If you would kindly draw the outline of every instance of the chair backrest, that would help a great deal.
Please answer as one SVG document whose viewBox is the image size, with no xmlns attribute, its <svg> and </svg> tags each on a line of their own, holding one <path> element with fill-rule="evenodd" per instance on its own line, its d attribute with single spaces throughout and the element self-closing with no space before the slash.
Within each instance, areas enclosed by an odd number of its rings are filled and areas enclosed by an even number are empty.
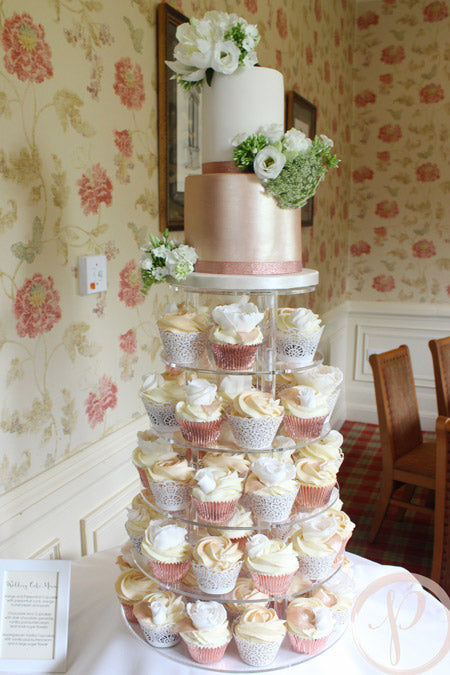
<svg viewBox="0 0 450 675">
<path fill-rule="evenodd" d="M 435 381 L 438 415 L 443 416 L 450 417 L 450 336 L 440 339 L 433 339 L 429 341 L 429 347 L 432 355 Z"/>
<path fill-rule="evenodd" d="M 392 460 L 403 455 L 414 448 L 422 442 L 422 434 L 409 349 L 406 345 L 402 345 L 396 349 L 377 354 L 373 354 L 368 358 L 373 372 L 377 408 L 382 446 L 390 449 Z"/>
<path fill-rule="evenodd" d="M 434 527 L 434 540 L 431 578 L 442 586 L 450 596 L 450 417 L 438 416 L 436 423 L 436 481 Z"/>
</svg>

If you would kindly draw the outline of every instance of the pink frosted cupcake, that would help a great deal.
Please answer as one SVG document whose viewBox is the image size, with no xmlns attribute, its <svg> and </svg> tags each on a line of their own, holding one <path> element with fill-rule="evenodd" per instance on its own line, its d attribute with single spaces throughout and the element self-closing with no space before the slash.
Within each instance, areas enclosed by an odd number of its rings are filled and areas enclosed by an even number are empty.
<svg viewBox="0 0 450 675">
<path fill-rule="evenodd" d="M 200 363 L 204 355 L 207 342 L 207 332 L 210 322 L 209 315 L 205 312 L 186 311 L 183 307 L 177 308 L 176 306 L 169 309 L 157 322 L 167 362 L 176 365 L 194 365 Z"/>
<path fill-rule="evenodd" d="M 291 544 L 286 544 L 280 539 L 270 539 L 264 534 L 255 534 L 247 541 L 245 563 L 250 573 L 256 588 L 261 591 L 273 595 L 282 595 L 286 593 L 293 578 L 299 567 L 297 557 Z"/>
<path fill-rule="evenodd" d="M 215 324 L 209 333 L 209 341 L 216 365 L 223 370 L 248 370 L 253 364 L 259 347 L 263 340 L 263 336 L 258 324 L 263 320 L 264 316 L 253 303 L 247 302 L 245 295 L 240 302 L 218 306 L 212 311 L 212 317 Z"/>
<path fill-rule="evenodd" d="M 319 437 L 322 433 L 329 410 L 326 397 L 310 387 L 300 385 L 283 390 L 280 394 L 280 399 L 285 409 L 284 424 L 286 435 L 297 440 L 311 440 Z"/>
<path fill-rule="evenodd" d="M 330 609 L 326 606 L 317 598 L 311 598 L 299 597 L 291 601 L 288 606 L 286 613 L 286 623 L 288 631 L 289 640 L 294 651 L 305 654 L 318 654 L 325 648 L 334 626 L 334 620 Z"/>
<path fill-rule="evenodd" d="M 207 522 L 224 523 L 230 520 L 234 513 L 243 489 L 243 480 L 237 472 L 226 468 L 217 467 L 212 466 L 199 469 L 194 476 L 194 485 L 191 492 L 192 496 L 192 501 L 199 517 Z"/>
<path fill-rule="evenodd" d="M 187 529 L 167 520 L 159 519 L 150 522 L 141 545 L 141 552 L 149 561 L 154 576 L 163 582 L 170 583 L 180 581 L 187 573 L 190 566 L 191 554 L 191 548 L 187 541 Z"/>
<path fill-rule="evenodd" d="M 243 391 L 233 401 L 232 406 L 226 415 L 236 442 L 242 447 L 248 449 L 263 449 L 270 448 L 283 418 L 283 409 L 278 400 L 273 399 L 270 394 L 257 390 Z"/>
<path fill-rule="evenodd" d="M 186 401 L 177 402 L 175 416 L 185 440 L 195 445 L 207 446 L 215 443 L 218 439 L 223 421 L 221 399 L 216 396 L 217 386 L 202 378 L 197 378 L 185 386 Z"/>
<path fill-rule="evenodd" d="M 324 462 L 319 459 L 305 458 L 297 461 L 295 466 L 296 478 L 299 484 L 299 488 L 295 504 L 296 508 L 300 510 L 308 510 L 323 507 L 327 505 L 329 501 L 336 482 L 335 464 Z"/>
<path fill-rule="evenodd" d="M 209 664 L 218 662 L 223 656 L 232 636 L 228 624 L 226 611 L 222 604 L 214 601 L 205 602 L 199 600 L 193 603 L 187 603 L 186 612 L 189 618 L 179 625 L 180 636 L 185 644 L 192 659 L 200 664 Z"/>
</svg>

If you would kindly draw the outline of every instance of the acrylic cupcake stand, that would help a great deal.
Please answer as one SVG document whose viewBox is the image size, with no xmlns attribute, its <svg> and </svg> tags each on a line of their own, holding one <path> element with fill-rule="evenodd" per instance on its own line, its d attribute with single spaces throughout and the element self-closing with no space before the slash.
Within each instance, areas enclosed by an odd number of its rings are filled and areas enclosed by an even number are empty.
<svg viewBox="0 0 450 675">
<path fill-rule="evenodd" d="M 224 375 L 252 375 L 255 386 L 275 397 L 277 392 L 277 376 L 294 372 L 304 371 L 322 363 L 322 356 L 317 352 L 312 362 L 307 365 L 299 366 L 278 360 L 276 350 L 276 314 L 278 307 L 289 307 L 293 296 L 313 292 L 318 282 L 318 271 L 307 269 L 298 274 L 273 276 L 249 276 L 198 274 L 191 275 L 186 282 L 174 284 L 173 288 L 184 295 L 184 299 L 188 305 L 197 308 L 207 305 L 211 309 L 218 305 L 236 302 L 245 294 L 266 316 L 261 326 L 265 339 L 258 351 L 254 366 L 251 370 L 241 371 L 220 370 L 216 367 L 209 349 L 200 362 L 188 365 L 161 357 L 167 366 L 193 372 L 209 379 L 215 377 L 217 384 Z M 229 644 L 224 657 L 215 664 L 199 664 L 192 660 L 182 642 L 167 649 L 158 649 L 159 654 L 189 667 L 225 672 L 265 672 L 290 667 L 308 660 L 315 656 L 300 654 L 292 650 L 286 635 L 274 663 L 267 666 L 249 666 L 240 659 L 233 639 Z M 257 453 L 274 457 L 287 448 L 277 447 L 254 450 L 244 449 L 236 444 L 225 421 L 218 441 L 210 447 L 196 446 L 184 440 L 180 432 L 158 435 L 169 442 L 185 448 L 194 467 L 201 467 L 201 457 L 205 452 L 238 453 L 246 454 Z M 188 529 L 190 543 L 195 544 L 196 540 L 215 529 L 219 529 L 226 536 L 227 529 L 248 531 L 248 527 L 242 528 L 225 524 L 215 525 L 201 521 L 192 506 L 182 511 L 164 511 L 155 505 L 151 491 L 143 489 L 142 495 L 152 508 L 160 512 L 162 516 L 178 521 Z M 139 569 L 163 588 L 184 596 L 187 601 L 201 600 L 228 603 L 236 602 L 231 593 L 220 595 L 208 594 L 183 582 L 165 583 L 153 577 L 149 562 L 136 551 L 134 557 Z M 335 486 L 327 506 L 310 511 L 299 511 L 291 514 L 288 520 L 281 523 L 269 523 L 256 520 L 252 531 L 283 539 L 296 523 L 315 518 L 333 505 L 339 496 L 339 489 Z M 282 616 L 289 600 L 296 595 L 306 594 L 327 579 L 320 579 L 296 593 L 277 597 L 271 596 L 270 603 Z M 342 635 L 346 629 L 346 624 L 335 627 L 327 643 L 326 649 L 330 648 Z M 137 639 L 148 644 L 139 625 L 127 622 L 124 615 L 125 621 Z M 295 441 L 297 449 L 307 444 L 311 441 Z M 330 429 L 328 423 L 321 436 L 326 436 Z M 264 601 L 238 600 L 242 604 Z M 286 435 L 282 425 L 277 435 Z M 243 567 L 239 576 L 247 575 Z M 340 569 L 336 568 L 331 577 Z"/>
</svg>

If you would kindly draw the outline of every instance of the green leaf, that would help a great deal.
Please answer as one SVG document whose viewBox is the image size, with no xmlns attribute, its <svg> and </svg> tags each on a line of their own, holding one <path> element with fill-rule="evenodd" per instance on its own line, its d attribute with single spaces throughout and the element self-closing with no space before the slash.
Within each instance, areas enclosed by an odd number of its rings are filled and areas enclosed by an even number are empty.
<svg viewBox="0 0 450 675">
<path fill-rule="evenodd" d="M 142 28 L 135 28 L 131 21 L 128 17 L 124 16 L 123 19 L 129 30 L 131 39 L 133 44 L 133 46 L 136 52 L 141 53 L 143 47 L 142 43 L 144 32 Z"/>
<path fill-rule="evenodd" d="M 211 68 L 207 68 L 206 71 L 205 76 L 206 74 L 206 81 L 209 87 L 211 85 L 214 73 L 214 70 Z"/>
<path fill-rule="evenodd" d="M 35 217 L 32 227 L 32 235 L 31 240 L 26 245 L 22 242 L 17 242 L 11 246 L 11 250 L 15 257 L 30 264 L 33 262 L 37 254 L 41 252 L 42 246 L 42 238 L 43 226 L 41 220 L 37 217 Z"/>
<path fill-rule="evenodd" d="M 95 129 L 81 118 L 80 109 L 83 105 L 83 101 L 77 94 L 65 89 L 61 89 L 56 92 L 53 98 L 53 104 L 64 131 L 71 125 L 73 129 L 85 137 L 90 137 L 96 134 Z"/>
</svg>

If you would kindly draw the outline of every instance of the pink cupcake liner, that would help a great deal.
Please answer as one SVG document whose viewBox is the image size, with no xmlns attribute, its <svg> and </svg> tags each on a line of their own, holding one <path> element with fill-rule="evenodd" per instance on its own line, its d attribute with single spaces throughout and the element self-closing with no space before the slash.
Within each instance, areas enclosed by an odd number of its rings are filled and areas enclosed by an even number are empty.
<svg viewBox="0 0 450 675">
<path fill-rule="evenodd" d="M 253 345 L 230 345 L 226 344 L 210 343 L 211 348 L 215 362 L 218 368 L 225 370 L 248 370 L 254 363 L 257 352 L 261 343 Z"/>
<path fill-rule="evenodd" d="M 198 645 L 194 645 L 183 640 L 192 659 L 197 662 L 203 664 L 208 664 L 217 662 L 223 657 L 229 642 L 227 642 L 223 645 L 218 647 L 203 647 Z"/>
<path fill-rule="evenodd" d="M 127 621 L 134 623 L 138 623 L 138 622 L 134 614 L 133 605 L 127 604 L 122 602 L 121 604 Z"/>
<path fill-rule="evenodd" d="M 286 593 L 295 574 L 295 572 L 285 575 L 273 576 L 260 574 L 250 571 L 251 576 L 255 587 L 260 591 L 272 595 L 282 595 Z"/>
<path fill-rule="evenodd" d="M 183 438 L 187 441 L 196 445 L 207 446 L 210 444 L 215 443 L 219 437 L 222 425 L 224 420 L 221 419 L 209 422 L 194 422 L 177 419 Z"/>
<path fill-rule="evenodd" d="M 190 565 L 190 560 L 174 563 L 162 563 L 158 561 L 149 560 L 150 565 L 154 576 L 161 581 L 170 583 L 180 581 L 188 572 Z"/>
<path fill-rule="evenodd" d="M 294 415 L 284 415 L 284 423 L 286 435 L 296 440 L 310 440 L 319 437 L 322 431 L 327 416 L 307 418 L 301 418 Z"/>
<path fill-rule="evenodd" d="M 239 499 L 239 498 L 232 501 L 218 502 L 203 502 L 192 497 L 192 501 L 195 507 L 197 513 L 200 518 L 208 522 L 219 523 L 224 523 L 231 519 L 235 512 Z"/>
<path fill-rule="evenodd" d="M 294 651 L 304 654 L 314 655 L 320 653 L 325 647 L 328 640 L 328 636 L 316 639 L 306 638 L 302 638 L 288 631 L 288 636 L 292 647 Z"/>
<path fill-rule="evenodd" d="M 294 505 L 294 508 L 298 510 L 307 509 L 313 509 L 325 506 L 328 504 L 333 490 L 334 485 L 322 487 L 318 486 L 300 485 Z"/>
<path fill-rule="evenodd" d="M 150 487 L 148 479 L 147 471 L 143 468 L 136 465 L 135 465 L 139 475 L 141 483 L 144 488 L 148 488 Z"/>
</svg>

